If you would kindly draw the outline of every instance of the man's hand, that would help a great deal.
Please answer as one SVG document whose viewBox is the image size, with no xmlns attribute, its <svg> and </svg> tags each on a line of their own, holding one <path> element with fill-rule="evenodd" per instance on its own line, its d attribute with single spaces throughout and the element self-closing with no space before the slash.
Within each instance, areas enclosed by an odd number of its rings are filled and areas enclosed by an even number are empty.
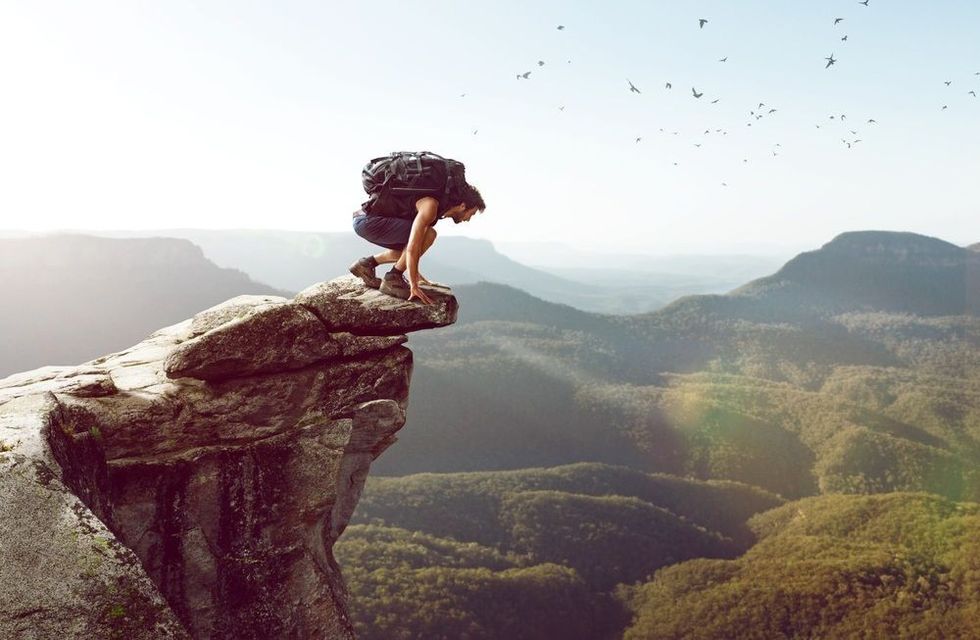
<svg viewBox="0 0 980 640">
<path fill-rule="evenodd" d="M 431 298 L 416 284 L 414 285 L 410 285 L 410 295 L 407 300 L 410 301 L 414 298 L 416 298 L 423 304 L 432 304 L 433 302 Z"/>
</svg>

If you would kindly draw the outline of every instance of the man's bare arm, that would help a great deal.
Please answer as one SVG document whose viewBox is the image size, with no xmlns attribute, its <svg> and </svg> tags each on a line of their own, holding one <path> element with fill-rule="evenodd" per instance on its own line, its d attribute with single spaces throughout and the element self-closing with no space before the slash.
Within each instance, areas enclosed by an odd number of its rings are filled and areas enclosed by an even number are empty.
<svg viewBox="0 0 980 640">
<path fill-rule="evenodd" d="M 424 197 L 417 201 L 417 214 L 414 220 L 406 249 L 406 268 L 410 285 L 413 289 L 418 287 L 419 281 L 419 261 L 422 253 L 422 249 L 428 227 L 432 225 L 437 219 L 438 207 L 438 201 L 431 197 Z"/>
</svg>

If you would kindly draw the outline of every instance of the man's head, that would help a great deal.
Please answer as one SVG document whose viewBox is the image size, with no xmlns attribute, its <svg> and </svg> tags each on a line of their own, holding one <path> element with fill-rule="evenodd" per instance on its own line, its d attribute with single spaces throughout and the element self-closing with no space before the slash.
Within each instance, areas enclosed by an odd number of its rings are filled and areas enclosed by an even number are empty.
<svg viewBox="0 0 980 640">
<path fill-rule="evenodd" d="M 469 184 L 464 182 L 460 190 L 459 195 L 461 202 L 446 213 L 446 217 L 451 217 L 456 224 L 467 221 L 478 211 L 484 211 L 486 207 L 485 203 L 480 193 L 476 188 Z"/>
</svg>

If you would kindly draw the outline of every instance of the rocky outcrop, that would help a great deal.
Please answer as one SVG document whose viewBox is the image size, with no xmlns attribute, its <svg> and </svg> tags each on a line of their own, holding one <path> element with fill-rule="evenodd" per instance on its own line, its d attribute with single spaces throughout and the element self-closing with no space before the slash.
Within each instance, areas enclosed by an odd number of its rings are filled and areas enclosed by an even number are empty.
<svg viewBox="0 0 980 640">
<path fill-rule="evenodd" d="M 293 297 L 239 296 L 157 332 L 131 348 L 73 367 L 45 367 L 0 381 L 0 638 L 353 638 L 344 582 L 331 550 L 354 510 L 371 462 L 394 442 L 407 410 L 412 354 L 404 345 L 406 332 L 452 324 L 458 305 L 448 289 L 432 288 L 433 306 L 404 302 L 365 288 L 354 278 L 346 277 L 312 286 Z"/>
</svg>

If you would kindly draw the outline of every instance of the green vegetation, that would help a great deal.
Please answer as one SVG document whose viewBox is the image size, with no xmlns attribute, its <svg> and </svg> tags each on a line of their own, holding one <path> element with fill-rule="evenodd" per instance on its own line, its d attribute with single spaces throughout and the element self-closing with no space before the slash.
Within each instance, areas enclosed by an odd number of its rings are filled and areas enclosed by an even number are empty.
<svg viewBox="0 0 980 640">
<path fill-rule="evenodd" d="M 627 640 L 651 638 L 742 638 L 845 637 L 892 638 L 970 638 L 980 636 L 980 504 L 959 503 L 922 493 L 894 493 L 874 496 L 829 495 L 792 502 L 752 518 L 750 523 L 760 536 L 759 543 L 737 560 L 692 560 L 659 570 L 650 582 L 637 589 L 620 591 L 634 610 L 635 619 L 623 637 Z"/>
<path fill-rule="evenodd" d="M 591 593 L 575 570 L 550 563 L 532 564 L 525 559 L 506 557 L 492 549 L 471 543 L 460 543 L 390 527 L 350 525 L 334 548 L 350 591 L 350 607 L 358 635 L 363 640 L 474 639 L 519 638 L 529 640 L 547 640 L 555 637 L 586 640 L 615 637 L 626 621 L 625 612 Z"/>
<path fill-rule="evenodd" d="M 382 596 L 399 612 L 419 603 L 381 590 L 382 576 L 400 585 L 433 568 L 458 590 L 452 594 L 409 592 L 412 598 L 444 599 L 446 626 L 466 637 L 522 637 L 470 613 L 463 577 L 490 591 L 495 582 L 474 576 L 559 567 L 588 597 L 596 623 L 590 637 L 656 638 L 886 637 L 907 638 L 980 637 L 980 542 L 980 342 L 980 261 L 976 253 L 914 234 L 843 234 L 820 250 L 800 255 L 778 272 L 726 295 L 688 296 L 655 313 L 620 317 L 584 313 L 537 300 L 511 288 L 485 284 L 457 288 L 461 314 L 456 326 L 411 338 L 416 359 L 409 419 L 396 447 L 374 462 L 351 532 L 368 523 L 401 537 L 366 545 L 345 564 L 361 610 L 383 618 Z M 428 609 L 433 619 L 412 627 L 422 637 L 438 637 L 440 610 Z M 539 616 L 554 620 L 565 615 L 514 609 L 508 620 Z M 395 633 L 394 623 L 382 621 L 377 628 Z M 475 632 L 452 626 L 465 619 Z"/>
<path fill-rule="evenodd" d="M 773 494 L 735 482 L 705 482 L 593 463 L 583 463 L 548 469 L 450 474 L 421 474 L 399 478 L 369 478 L 352 522 L 334 548 L 351 592 L 351 609 L 361 638 L 565 638 L 618 638 L 628 619 L 622 603 L 612 594 L 618 584 L 646 579 L 658 568 L 694 557 L 732 558 L 749 547 L 756 536 L 744 523 L 750 515 L 783 503 Z"/>
</svg>

